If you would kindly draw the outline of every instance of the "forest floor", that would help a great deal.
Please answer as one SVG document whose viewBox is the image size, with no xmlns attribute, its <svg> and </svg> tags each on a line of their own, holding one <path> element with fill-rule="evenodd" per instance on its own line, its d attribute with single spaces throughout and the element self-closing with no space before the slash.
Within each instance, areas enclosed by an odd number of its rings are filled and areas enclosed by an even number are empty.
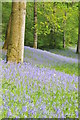
<svg viewBox="0 0 80 120">
<path fill-rule="evenodd" d="M 35 65 L 39 67 L 43 67 L 43 66 L 47 67 L 51 69 L 55 68 L 55 70 L 63 71 L 64 72 L 72 75 L 73 74 L 78 75 L 78 63 L 80 63 L 80 61 L 78 59 L 78 55 L 74 52 L 76 51 L 70 51 L 70 49 L 66 50 L 57 50 L 59 49 L 55 50 L 54 48 L 53 53 L 49 51 L 42 50 L 38 49 L 37 50 L 32 48 L 28 47 L 25 46 L 24 57 L 24 61 L 28 62 Z"/>
<path fill-rule="evenodd" d="M 31 118 L 77 118 L 78 116 L 78 64 L 77 53 L 75 56 L 75 51 L 73 50 L 71 56 L 66 54 L 68 54 L 67 50 L 62 50 L 66 52 L 62 52 L 61 50 L 61 54 L 59 51 L 52 53 L 49 51 L 42 50 L 30 48 L 25 46 L 24 57 L 24 63 L 22 64 L 16 64 L 10 63 L 12 64 L 5 63 L 5 59 L 6 53 L 3 51 L 0 56 L 0 76 L 2 79 L 2 90 L 3 94 L 2 98 L 3 100 L 2 102 L 3 104 L 0 109 L 4 110 L 2 111 L 2 117 L 14 117 L 18 118 L 18 117 L 22 118 L 26 117 Z"/>
<path fill-rule="evenodd" d="M 78 54 L 74 54 L 76 53 L 76 47 L 69 47 L 65 49 L 50 49 L 49 51 L 53 53 L 57 54 L 68 57 L 73 58 L 78 58 Z"/>
</svg>

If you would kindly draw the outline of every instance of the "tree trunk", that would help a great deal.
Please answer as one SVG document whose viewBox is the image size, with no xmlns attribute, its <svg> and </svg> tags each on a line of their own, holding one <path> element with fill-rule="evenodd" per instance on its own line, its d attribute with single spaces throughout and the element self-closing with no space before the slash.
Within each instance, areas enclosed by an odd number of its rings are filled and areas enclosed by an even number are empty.
<svg viewBox="0 0 80 120">
<path fill-rule="evenodd" d="M 54 17 L 56 14 L 56 2 L 54 2 L 53 5 L 54 10 L 53 11 Z M 56 48 L 56 41 L 54 36 L 54 48 Z M 55 24 L 54 26 L 54 30 L 53 34 L 55 37 Z"/>
<path fill-rule="evenodd" d="M 63 33 L 63 48 L 65 48 L 65 30 Z"/>
<path fill-rule="evenodd" d="M 34 0 L 34 43 L 33 48 L 37 49 L 37 0 Z"/>
<path fill-rule="evenodd" d="M 11 14 L 9 20 L 9 21 L 7 26 L 5 38 L 5 41 L 2 49 L 7 50 L 8 46 L 9 38 L 10 38 L 10 34 L 11 22 Z"/>
<path fill-rule="evenodd" d="M 78 35 L 78 40 L 77 45 L 77 49 L 76 53 L 80 53 L 80 2 L 78 3 L 79 15 L 79 22 Z"/>
<path fill-rule="evenodd" d="M 66 21 L 64 19 L 64 26 L 63 37 L 63 48 L 65 48 L 65 27 Z M 66 11 L 65 13 L 65 18 L 66 16 Z"/>
<path fill-rule="evenodd" d="M 63 25 L 64 23 L 64 27 L 63 36 L 63 48 L 65 48 L 65 30 L 66 20 L 64 20 Z M 66 16 L 66 10 L 65 12 L 65 18 Z"/>
<path fill-rule="evenodd" d="M 55 23 L 53 28 L 52 26 L 51 33 L 52 37 L 52 41 L 50 41 L 50 45 L 52 46 L 54 40 L 54 46 L 52 47 L 56 48 L 56 44 L 55 35 Z M 55 18 L 56 12 L 56 2 L 53 2 L 53 14 Z"/>
<path fill-rule="evenodd" d="M 7 61 L 12 62 L 17 62 L 15 63 L 23 62 L 24 48 L 24 39 L 25 27 L 25 23 L 26 9 L 26 2 L 25 0 L 22 2 L 15 2 L 15 0 L 13 0 L 12 5 L 12 12 L 11 17 L 12 15 L 11 20 L 11 25 L 10 38 L 8 46 L 7 55 Z"/>
</svg>

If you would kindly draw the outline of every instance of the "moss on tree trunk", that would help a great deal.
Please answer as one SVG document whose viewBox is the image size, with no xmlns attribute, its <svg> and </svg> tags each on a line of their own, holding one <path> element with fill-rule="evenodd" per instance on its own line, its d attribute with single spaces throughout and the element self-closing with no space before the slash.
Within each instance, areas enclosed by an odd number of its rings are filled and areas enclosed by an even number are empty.
<svg viewBox="0 0 80 120">
<path fill-rule="evenodd" d="M 8 46 L 7 55 L 7 61 L 12 62 L 17 62 L 15 63 L 23 62 L 24 50 L 24 39 L 25 27 L 25 23 L 26 9 L 26 4 L 25 0 L 23 1 L 25 2 L 12 2 L 12 12 L 11 17 L 12 15 L 11 20 L 11 25 L 10 38 Z"/>
</svg>

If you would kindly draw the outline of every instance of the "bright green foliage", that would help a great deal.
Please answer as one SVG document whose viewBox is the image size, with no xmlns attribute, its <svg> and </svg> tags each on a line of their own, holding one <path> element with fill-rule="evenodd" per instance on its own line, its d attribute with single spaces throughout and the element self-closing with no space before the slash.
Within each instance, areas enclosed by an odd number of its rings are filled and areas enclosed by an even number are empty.
<svg viewBox="0 0 80 120">
<path fill-rule="evenodd" d="M 34 30 L 33 29 L 34 23 L 33 19 L 34 21 L 33 17 L 34 19 L 34 6 L 33 8 L 34 4 L 33 2 L 29 3 L 28 1 L 26 9 L 26 20 L 25 33 L 25 45 L 29 45 L 29 46 L 33 47 L 33 43 L 34 37 L 33 39 L 34 35 Z"/>
<path fill-rule="evenodd" d="M 7 27 L 8 21 L 9 23 L 9 19 L 11 12 L 11 2 L 3 2 L 2 5 L 2 37 L 4 41 L 5 39 L 5 35 Z"/>
<path fill-rule="evenodd" d="M 63 33 L 65 29 L 65 40 L 66 48 L 69 45 L 73 45 L 77 44 L 78 36 L 78 3 L 68 3 L 54 2 L 56 3 L 50 2 L 41 2 L 37 3 L 37 15 L 38 23 L 36 27 L 37 27 L 38 41 L 38 48 L 44 49 L 47 48 L 62 48 L 63 44 Z M 34 3 L 32 2 L 27 2 L 27 6 L 26 8 L 27 12 L 26 16 L 25 37 L 25 45 L 27 45 L 33 47 L 34 24 Z M 3 37 L 5 34 L 6 26 L 8 22 L 11 10 L 11 3 L 9 3 L 5 2 L 4 4 L 3 2 L 3 12 L 2 10 L 3 18 Z M 65 17 L 65 13 L 66 11 L 66 15 Z M 64 22 L 65 20 L 65 24 L 64 26 Z"/>
</svg>

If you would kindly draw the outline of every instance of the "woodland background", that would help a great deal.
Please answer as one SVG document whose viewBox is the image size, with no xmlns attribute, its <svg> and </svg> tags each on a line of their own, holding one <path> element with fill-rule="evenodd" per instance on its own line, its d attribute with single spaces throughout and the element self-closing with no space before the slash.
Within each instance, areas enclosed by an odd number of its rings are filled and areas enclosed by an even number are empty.
<svg viewBox="0 0 80 120">
<path fill-rule="evenodd" d="M 65 39 L 65 45 L 66 47 L 70 46 L 74 46 L 77 45 L 78 37 L 78 22 L 79 24 L 78 15 L 78 3 L 66 3 L 54 2 L 56 3 L 49 2 L 51 3 L 44 2 L 45 3 L 41 2 L 37 3 L 37 23 L 36 28 L 37 26 L 38 44 L 38 48 L 43 49 L 52 49 L 56 48 L 60 49 L 63 48 L 63 39 Z M 34 3 L 32 2 L 27 2 L 26 12 L 26 17 L 25 34 L 25 38 L 24 42 L 26 46 L 30 46 L 33 47 L 34 35 Z M 2 39 L 4 42 L 5 38 L 5 35 L 10 14 L 11 14 L 11 2 L 3 2 L 2 5 L 2 26 L 3 24 L 2 29 Z"/>
</svg>

